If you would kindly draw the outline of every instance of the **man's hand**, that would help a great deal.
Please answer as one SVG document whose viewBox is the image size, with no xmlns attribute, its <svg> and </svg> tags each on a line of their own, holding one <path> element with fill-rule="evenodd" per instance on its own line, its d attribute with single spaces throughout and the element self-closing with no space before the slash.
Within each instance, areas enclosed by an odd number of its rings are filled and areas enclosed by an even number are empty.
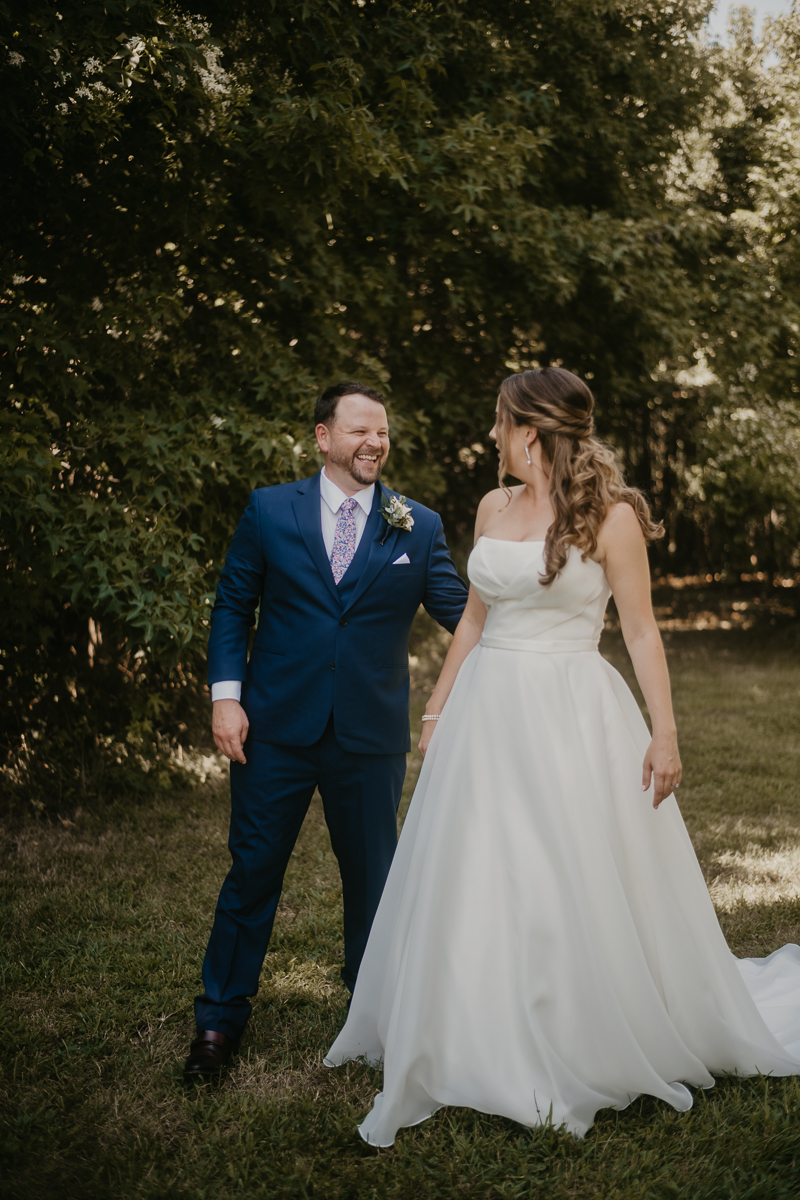
<svg viewBox="0 0 800 1200">
<path fill-rule="evenodd" d="M 216 746 L 230 760 L 245 764 L 246 760 L 243 749 L 249 728 L 249 722 L 244 710 L 238 701 L 231 699 L 222 699 L 214 702 L 212 706 L 212 732 Z"/>
</svg>

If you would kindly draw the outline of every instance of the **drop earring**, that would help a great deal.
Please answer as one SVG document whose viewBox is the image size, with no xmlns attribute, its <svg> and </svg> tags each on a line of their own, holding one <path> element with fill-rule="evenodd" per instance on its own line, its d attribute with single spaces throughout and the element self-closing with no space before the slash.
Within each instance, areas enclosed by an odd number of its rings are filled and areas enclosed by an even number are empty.
<svg viewBox="0 0 800 1200">
<path fill-rule="evenodd" d="M 525 452 L 528 466 L 532 466 L 532 461 L 530 456 L 528 444 L 526 442 L 525 447 Z"/>
</svg>

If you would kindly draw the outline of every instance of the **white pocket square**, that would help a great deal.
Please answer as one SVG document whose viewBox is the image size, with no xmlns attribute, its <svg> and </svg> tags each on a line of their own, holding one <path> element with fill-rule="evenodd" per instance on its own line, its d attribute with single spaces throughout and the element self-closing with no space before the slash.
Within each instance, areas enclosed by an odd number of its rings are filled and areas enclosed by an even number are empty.
<svg viewBox="0 0 800 1200">
<path fill-rule="evenodd" d="M 394 560 L 393 565 L 399 565 L 410 564 L 410 560 L 407 554 L 403 553 L 398 559 Z"/>
</svg>

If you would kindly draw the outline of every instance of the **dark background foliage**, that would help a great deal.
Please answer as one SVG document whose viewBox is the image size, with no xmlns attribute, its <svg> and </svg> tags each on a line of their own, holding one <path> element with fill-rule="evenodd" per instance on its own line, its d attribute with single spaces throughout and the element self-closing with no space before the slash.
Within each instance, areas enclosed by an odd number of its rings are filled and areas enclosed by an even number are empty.
<svg viewBox="0 0 800 1200">
<path fill-rule="evenodd" d="M 0 1 L 0 65 L 7 172 L 0 199 L 2 424 L 0 697 L 5 786 L 50 807 L 148 780 L 175 781 L 177 745 L 197 735 L 208 607 L 225 548 L 251 488 L 310 473 L 318 467 L 310 431 L 314 395 L 333 379 L 359 377 L 388 394 L 394 443 L 387 482 L 442 510 L 452 543 L 463 556 L 477 499 L 493 482 L 497 461 L 487 442 L 497 385 L 509 371 L 555 361 L 586 376 L 597 394 L 599 431 L 616 445 L 631 480 L 646 489 L 670 533 L 653 558 L 660 572 L 786 572 L 795 566 L 800 531 L 800 409 L 797 404 L 797 16 L 771 28 L 780 67 L 766 67 L 743 13 L 731 51 L 707 46 L 700 35 L 709 0 L 449 0 L 412 6 L 380 0 L 325 0 L 175 4 L 140 0 Z"/>
</svg>

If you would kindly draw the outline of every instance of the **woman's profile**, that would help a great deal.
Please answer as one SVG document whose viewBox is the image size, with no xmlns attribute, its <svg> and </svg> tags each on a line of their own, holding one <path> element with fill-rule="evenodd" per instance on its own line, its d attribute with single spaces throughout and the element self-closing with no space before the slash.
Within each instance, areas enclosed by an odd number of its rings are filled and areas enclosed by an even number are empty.
<svg viewBox="0 0 800 1200">
<path fill-rule="evenodd" d="M 482 499 L 469 566 L 470 596 L 423 721 L 423 767 L 360 970 L 348 1021 L 325 1059 L 332 1066 L 361 1056 L 384 1066 L 384 1086 L 359 1131 L 371 1145 L 391 1145 L 399 1128 L 420 1122 L 444 1105 L 467 1106 L 532 1125 L 548 1122 L 582 1136 L 602 1107 L 624 1107 L 639 1094 L 653 1095 L 684 1111 L 693 1104 L 689 1087 L 708 1087 L 722 1074 L 800 1074 L 800 948 L 788 945 L 764 960 L 736 960 L 725 942 L 675 799 L 681 771 L 665 656 L 651 606 L 646 544 L 660 533 L 641 494 L 625 486 L 610 450 L 594 437 L 591 391 L 578 377 L 558 367 L 512 375 L 500 388 L 494 436 L 500 453 L 500 488 Z M 627 647 L 653 723 L 651 734 L 626 683 L 597 651 L 606 605 L 613 592 Z M 507 473 L 522 483 L 504 487 Z"/>
</svg>

